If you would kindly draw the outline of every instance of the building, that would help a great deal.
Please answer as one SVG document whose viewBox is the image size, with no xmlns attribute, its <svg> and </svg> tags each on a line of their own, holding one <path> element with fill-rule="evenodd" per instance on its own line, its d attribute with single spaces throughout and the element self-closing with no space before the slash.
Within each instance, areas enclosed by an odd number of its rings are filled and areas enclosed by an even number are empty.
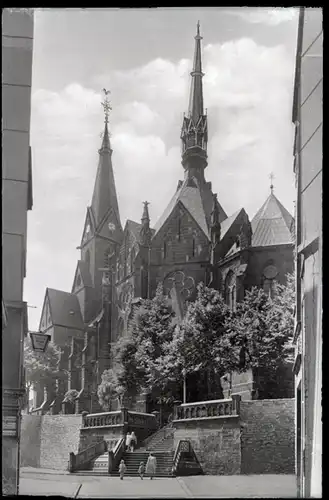
<svg viewBox="0 0 329 500">
<path fill-rule="evenodd" d="M 7 494 L 18 494 L 19 474 L 20 408 L 24 392 L 23 349 L 24 337 L 27 332 L 27 306 L 23 299 L 23 285 L 26 269 L 27 212 L 32 208 L 32 174 L 30 140 L 30 116 L 33 38 L 33 13 L 31 9 L 3 9 L 2 16 L 2 163 L 2 271 L 3 278 L 2 287 L 2 388 L 3 405 L 2 450 L 2 467 L 3 491 Z"/>
<path fill-rule="evenodd" d="M 99 410 L 96 389 L 104 369 L 109 367 L 111 345 L 127 331 L 134 305 L 139 298 L 153 297 L 159 283 L 163 284 L 164 289 L 169 295 L 174 281 L 188 301 L 195 298 L 197 284 L 201 281 L 222 291 L 231 306 L 243 297 L 244 291 L 254 285 L 264 286 L 269 292 L 274 279 L 284 283 L 286 274 L 293 271 L 293 218 L 274 195 L 272 186 L 268 197 L 251 222 L 244 208 L 228 217 L 212 190 L 211 182 L 206 180 L 208 129 L 208 122 L 203 103 L 201 40 L 198 24 L 197 29 L 188 113 L 184 116 L 181 132 L 183 180 L 179 180 L 176 191 L 162 215 L 152 229 L 147 201 L 144 205 L 140 223 L 128 220 L 123 228 L 120 219 L 112 162 L 112 152 L 108 128 L 108 102 L 106 97 L 103 104 L 105 111 L 105 124 L 91 206 L 87 207 L 85 222 L 80 245 L 80 260 L 78 260 L 71 293 L 47 288 L 40 323 L 41 331 L 49 333 L 54 341 L 62 348 L 62 363 L 69 367 L 70 373 L 66 389 L 75 389 L 79 391 L 76 410 Z M 63 391 L 47 396 L 52 410 L 57 412 L 63 399 Z M 248 380 L 245 397 L 254 395 L 254 380 Z M 147 407 L 140 400 L 138 408 L 144 412 Z M 76 368 L 81 361 L 83 368 Z"/>
<path fill-rule="evenodd" d="M 297 292 L 295 340 L 296 348 L 296 356 L 294 368 L 295 376 L 296 408 L 296 469 L 299 497 L 322 497 L 321 479 L 322 475 L 322 438 L 321 409 L 322 371 L 321 367 L 322 357 L 322 180 L 322 140 L 323 42 L 322 9 L 301 7 L 300 12 L 297 49 L 293 115 L 292 119 L 296 129 L 294 152 L 295 159 L 294 166 L 297 190 L 296 223 L 296 264 Z"/>
</svg>

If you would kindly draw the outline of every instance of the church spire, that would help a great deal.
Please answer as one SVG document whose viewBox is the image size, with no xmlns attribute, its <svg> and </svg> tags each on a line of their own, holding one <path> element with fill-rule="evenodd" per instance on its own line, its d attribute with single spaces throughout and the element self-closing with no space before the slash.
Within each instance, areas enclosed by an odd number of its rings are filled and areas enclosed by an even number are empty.
<svg viewBox="0 0 329 500">
<path fill-rule="evenodd" d="M 195 43 L 194 60 L 193 69 L 191 73 L 191 81 L 190 96 L 188 113 L 191 118 L 196 125 L 200 117 L 204 115 L 203 104 L 203 98 L 202 77 L 205 75 L 202 72 L 201 49 L 201 42 L 202 38 L 200 35 L 200 24 L 198 20 L 197 27 L 197 33 L 195 37 Z"/>
<path fill-rule="evenodd" d="M 118 204 L 111 158 L 112 154 L 112 151 L 110 143 L 110 136 L 108 128 L 109 114 L 110 110 L 112 109 L 108 98 L 109 91 L 102 89 L 105 96 L 103 102 L 101 103 L 104 110 L 105 120 L 104 130 L 101 147 L 99 150 L 99 161 L 92 199 L 92 203 L 91 206 L 97 229 L 111 210 L 114 212 L 113 216 L 116 220 L 118 225 L 121 227 Z"/>
<path fill-rule="evenodd" d="M 191 74 L 191 80 L 190 95 L 188 113 L 183 119 L 183 124 L 181 132 L 182 148 L 182 163 L 188 174 L 204 180 L 203 170 L 207 165 L 207 143 L 208 139 L 207 126 L 207 116 L 204 112 L 203 94 L 202 79 L 204 75 L 202 71 L 201 48 L 200 24 L 198 21 L 197 28 L 197 33 L 195 37 L 195 46 L 193 68 Z"/>
</svg>

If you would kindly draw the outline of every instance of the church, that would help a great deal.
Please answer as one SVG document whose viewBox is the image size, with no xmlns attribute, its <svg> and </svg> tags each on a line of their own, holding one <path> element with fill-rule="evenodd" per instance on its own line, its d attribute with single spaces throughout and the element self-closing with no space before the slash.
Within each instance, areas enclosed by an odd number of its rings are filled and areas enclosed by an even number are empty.
<svg viewBox="0 0 329 500">
<path fill-rule="evenodd" d="M 97 399 L 97 389 L 103 371 L 111 366 L 111 346 L 122 336 L 127 334 L 128 324 L 139 298 L 152 298 L 159 283 L 163 284 L 164 290 L 169 293 L 174 285 L 179 288 L 185 300 L 194 300 L 197 284 L 201 282 L 220 291 L 231 308 L 244 297 L 244 292 L 254 286 L 263 287 L 269 294 L 274 280 L 284 284 L 287 273 L 293 272 L 294 219 L 276 197 L 271 186 L 270 193 L 251 221 L 243 208 L 228 216 L 205 176 L 207 165 L 208 124 L 203 101 L 203 81 L 200 28 L 198 23 L 195 44 L 188 110 L 184 116 L 180 135 L 182 150 L 182 179 L 178 181 L 176 190 L 160 218 L 154 224 L 150 219 L 147 201 L 141 204 L 141 221 L 127 220 L 123 227 L 121 222 L 113 169 L 108 117 L 110 106 L 106 96 L 103 104 L 105 111 L 105 124 L 91 204 L 87 208 L 80 246 L 80 258 L 77 262 L 71 292 L 46 288 L 39 330 L 51 335 L 51 340 L 61 348 L 60 368 L 68 373 L 67 380 L 58 381 L 56 387 L 41 389 L 36 406 L 53 413 L 65 410 L 64 394 L 74 388 L 79 394 L 75 402 L 75 411 L 101 412 Z M 256 397 L 251 376 L 235 383 L 249 399 Z M 139 411 L 147 411 L 142 395 L 138 405 Z"/>
</svg>

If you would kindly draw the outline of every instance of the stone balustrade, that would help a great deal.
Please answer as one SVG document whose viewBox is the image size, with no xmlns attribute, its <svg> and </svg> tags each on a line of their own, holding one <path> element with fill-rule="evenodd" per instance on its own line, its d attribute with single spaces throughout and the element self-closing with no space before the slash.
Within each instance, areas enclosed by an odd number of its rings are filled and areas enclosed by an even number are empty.
<svg viewBox="0 0 329 500">
<path fill-rule="evenodd" d="M 120 411 L 107 412 L 105 413 L 89 414 L 84 417 L 83 427 L 96 427 L 117 426 L 121 426 L 125 423 L 123 411 L 119 410 Z"/>
<path fill-rule="evenodd" d="M 155 415 L 151 414 L 128 411 L 128 423 L 129 427 L 134 428 L 141 428 L 145 429 L 146 428 L 151 430 L 155 430 L 158 426 L 157 420 Z"/>
<path fill-rule="evenodd" d="M 238 395 L 234 395 L 229 399 L 216 400 L 182 404 L 175 407 L 174 421 L 197 419 L 218 418 L 222 417 L 235 416 L 239 416 L 239 405 L 241 397 Z"/>
</svg>

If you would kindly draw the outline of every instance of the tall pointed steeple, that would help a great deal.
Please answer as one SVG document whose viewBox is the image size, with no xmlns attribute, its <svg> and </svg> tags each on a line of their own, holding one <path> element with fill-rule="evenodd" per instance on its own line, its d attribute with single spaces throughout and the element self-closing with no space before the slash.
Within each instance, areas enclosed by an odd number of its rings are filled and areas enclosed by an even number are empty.
<svg viewBox="0 0 329 500">
<path fill-rule="evenodd" d="M 181 133 L 182 147 L 182 164 L 188 175 L 197 177 L 200 180 L 204 180 L 203 170 L 207 165 L 207 143 L 208 139 L 207 126 L 207 117 L 204 112 L 202 79 L 204 75 L 202 71 L 201 47 L 200 25 L 198 21 L 197 28 L 197 33 L 195 37 L 195 47 L 193 69 L 191 73 L 191 82 L 188 114 L 184 116 Z"/>
<path fill-rule="evenodd" d="M 201 49 L 201 42 L 202 38 L 200 35 L 200 24 L 198 21 L 197 26 L 197 34 L 195 37 L 195 45 L 194 60 L 193 69 L 191 73 L 192 80 L 191 81 L 190 95 L 188 115 L 193 119 L 194 124 L 197 124 L 200 117 L 204 115 L 203 108 L 203 97 L 202 78 L 204 75 L 202 72 Z"/>
<path fill-rule="evenodd" d="M 91 207 L 97 229 L 103 221 L 105 217 L 110 211 L 112 209 L 119 224 L 121 227 L 115 183 L 112 165 L 112 152 L 109 135 L 108 124 L 109 112 L 111 108 L 108 98 L 109 91 L 103 90 L 105 94 L 105 98 L 102 104 L 105 114 L 105 121 L 104 130 L 101 147 L 99 150 L 99 161 L 92 199 Z"/>
</svg>

